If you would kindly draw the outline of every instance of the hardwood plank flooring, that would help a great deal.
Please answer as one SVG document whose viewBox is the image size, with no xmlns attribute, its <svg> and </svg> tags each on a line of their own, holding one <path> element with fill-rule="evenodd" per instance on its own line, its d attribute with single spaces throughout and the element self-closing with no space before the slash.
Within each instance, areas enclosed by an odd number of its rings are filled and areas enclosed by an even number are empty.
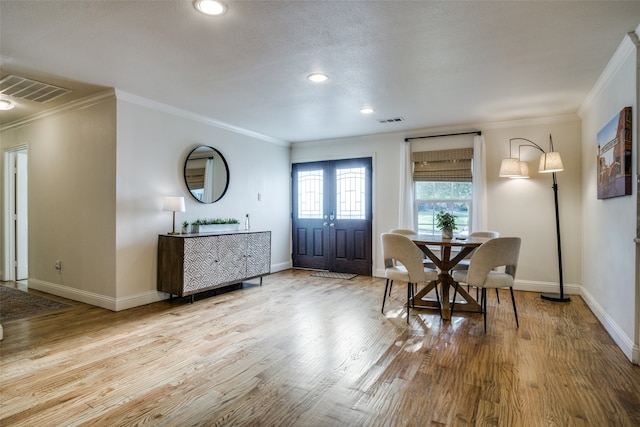
<svg viewBox="0 0 640 427">
<path fill-rule="evenodd" d="M 117 313 L 60 298 L 73 308 L 4 323 L 4 339 L 0 344 L 0 426 L 473 426 L 640 426 L 640 366 L 631 365 L 578 295 L 568 305 L 544 301 L 536 293 L 516 292 L 521 328 L 516 329 L 508 292 L 502 291 L 500 304 L 489 295 L 488 330 L 484 335 L 481 314 L 455 312 L 451 321 L 442 321 L 435 311 L 413 309 L 407 326 L 405 309 L 406 285 L 395 286 L 384 315 L 379 312 L 385 280 L 360 276 L 352 280 L 311 277 L 309 271 L 291 270 L 264 277 L 263 286 L 247 285 L 244 289 L 209 297 L 197 297 L 193 305 L 185 299 L 155 303 Z"/>
</svg>

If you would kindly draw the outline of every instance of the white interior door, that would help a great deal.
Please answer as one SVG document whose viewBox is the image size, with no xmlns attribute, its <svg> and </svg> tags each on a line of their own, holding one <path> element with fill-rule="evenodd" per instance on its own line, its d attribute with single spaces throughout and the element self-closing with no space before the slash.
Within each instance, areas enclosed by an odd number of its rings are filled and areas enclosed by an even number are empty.
<svg viewBox="0 0 640 427">
<path fill-rule="evenodd" d="M 28 278 L 28 200 L 27 194 L 28 186 L 27 153 L 27 149 L 15 152 L 15 167 L 16 176 L 15 183 L 15 221 L 16 237 L 15 241 L 16 255 L 15 263 L 16 271 L 16 280 L 24 280 Z"/>
</svg>

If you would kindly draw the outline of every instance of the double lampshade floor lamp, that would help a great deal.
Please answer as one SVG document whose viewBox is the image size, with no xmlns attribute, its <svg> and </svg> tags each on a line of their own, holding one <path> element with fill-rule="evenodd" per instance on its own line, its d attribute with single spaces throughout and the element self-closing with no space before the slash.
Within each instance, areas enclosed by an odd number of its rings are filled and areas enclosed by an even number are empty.
<svg viewBox="0 0 640 427">
<path fill-rule="evenodd" d="M 558 188 L 556 172 L 564 171 L 560 153 L 554 151 L 551 134 L 549 137 L 550 147 L 550 151 L 546 152 L 537 144 L 525 138 L 512 138 L 509 140 L 510 150 L 510 158 L 502 161 L 500 169 L 499 176 L 514 179 L 529 178 L 528 169 L 528 164 L 520 160 L 520 147 L 532 147 L 538 149 L 542 154 L 540 159 L 538 172 L 543 173 L 552 173 L 555 208 L 556 231 L 557 237 L 557 246 L 559 277 L 559 293 L 544 293 L 540 296 L 546 300 L 561 302 L 569 302 L 571 297 L 564 295 L 563 282 L 562 258 L 561 251 L 561 239 L 558 200 Z M 518 145 L 518 157 L 514 158 L 511 150 L 513 141 L 525 141 L 526 143 Z"/>
</svg>

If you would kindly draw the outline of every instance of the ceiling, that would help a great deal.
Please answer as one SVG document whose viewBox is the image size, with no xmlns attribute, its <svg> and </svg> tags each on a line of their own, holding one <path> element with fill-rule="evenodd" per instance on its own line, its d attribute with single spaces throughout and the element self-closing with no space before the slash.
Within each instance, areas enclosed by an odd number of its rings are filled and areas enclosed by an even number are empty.
<svg viewBox="0 0 640 427">
<path fill-rule="evenodd" d="M 228 0 L 228 13 L 217 18 L 196 13 L 190 0 L 148 1 L 91 0 L 77 1 L 0 1 L 0 71 L 3 76 L 14 74 L 69 88 L 74 91 L 46 104 L 20 101 L 14 110 L 0 113 L 0 124 L 5 125 L 53 106 L 111 88 L 197 114 L 230 126 L 286 142 L 295 142 L 410 130 L 431 127 L 446 127 L 575 113 L 623 39 L 640 24 L 640 1 L 277 1 Z M 327 73 L 329 81 L 314 85 L 305 77 L 312 72 Z M 364 115 L 358 111 L 365 106 L 375 108 L 374 114 Z"/>
</svg>

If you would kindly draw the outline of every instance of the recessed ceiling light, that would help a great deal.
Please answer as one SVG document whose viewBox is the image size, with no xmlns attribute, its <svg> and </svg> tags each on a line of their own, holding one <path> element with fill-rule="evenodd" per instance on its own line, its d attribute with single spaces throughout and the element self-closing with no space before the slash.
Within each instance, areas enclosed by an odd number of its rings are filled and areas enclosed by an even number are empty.
<svg viewBox="0 0 640 427">
<path fill-rule="evenodd" d="M 370 108 L 366 107 L 368 108 L 363 108 L 359 111 L 363 114 L 370 114 L 374 113 L 375 110 L 372 108 Z"/>
<path fill-rule="evenodd" d="M 323 82 L 327 80 L 328 80 L 328 76 L 322 73 L 313 73 L 307 76 L 307 78 L 311 81 L 319 83 L 319 82 Z"/>
<path fill-rule="evenodd" d="M 0 100 L 0 110 L 10 110 L 14 108 L 15 106 L 16 105 L 12 102 L 8 100 L 3 100 Z"/>
<path fill-rule="evenodd" d="M 200 12 L 204 14 L 209 15 L 215 16 L 222 15 L 227 12 L 227 6 L 223 2 L 215 0 L 194 0 L 194 7 Z"/>
</svg>

